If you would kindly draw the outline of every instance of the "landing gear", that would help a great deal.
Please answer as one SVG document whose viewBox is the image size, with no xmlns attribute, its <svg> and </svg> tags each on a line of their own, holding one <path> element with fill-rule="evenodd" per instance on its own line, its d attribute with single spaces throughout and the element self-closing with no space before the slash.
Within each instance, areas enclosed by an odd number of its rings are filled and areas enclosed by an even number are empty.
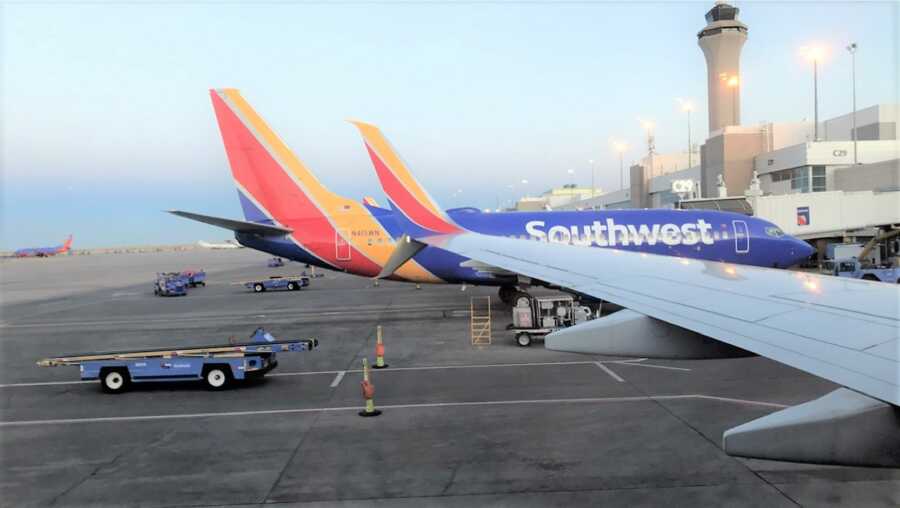
<svg viewBox="0 0 900 508">
<path fill-rule="evenodd" d="M 498 292 L 498 296 L 501 301 L 506 304 L 509 304 L 511 299 L 518 290 L 513 286 L 501 286 Z"/>
<path fill-rule="evenodd" d="M 501 286 L 498 293 L 500 300 L 504 303 L 516 307 L 527 307 L 531 305 L 531 297 L 527 292 L 519 290 L 518 288 L 511 286 Z"/>
</svg>

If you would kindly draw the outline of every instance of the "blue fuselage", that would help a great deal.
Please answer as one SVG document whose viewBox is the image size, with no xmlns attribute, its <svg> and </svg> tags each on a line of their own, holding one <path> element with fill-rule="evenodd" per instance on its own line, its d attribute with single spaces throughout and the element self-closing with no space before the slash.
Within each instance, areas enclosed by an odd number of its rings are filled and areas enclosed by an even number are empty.
<svg viewBox="0 0 900 508">
<path fill-rule="evenodd" d="M 589 211 L 553 211 L 482 213 L 475 209 L 464 208 L 446 211 L 455 223 L 468 230 L 488 235 L 616 249 L 768 267 L 789 267 L 809 257 L 813 250 L 807 243 L 785 234 L 774 224 L 754 217 L 718 211 L 657 209 Z M 510 284 L 510 279 L 463 265 L 468 259 L 428 246 L 412 258 L 428 271 L 445 282 L 497 285 Z M 275 239 L 238 234 L 237 239 L 243 245 L 297 261 L 332 268 L 307 252 L 288 237 Z M 388 209 L 367 206 L 368 210 L 382 226 L 393 242 L 404 234 L 415 236 L 425 233 L 400 214 Z"/>
</svg>

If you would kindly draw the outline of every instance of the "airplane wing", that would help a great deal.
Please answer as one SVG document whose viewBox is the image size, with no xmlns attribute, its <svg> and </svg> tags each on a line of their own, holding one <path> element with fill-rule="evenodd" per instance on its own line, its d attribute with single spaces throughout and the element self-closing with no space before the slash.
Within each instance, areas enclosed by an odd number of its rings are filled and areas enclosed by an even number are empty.
<svg viewBox="0 0 900 508">
<path fill-rule="evenodd" d="M 253 233 L 265 236 L 281 236 L 294 232 L 290 228 L 245 221 L 217 217 L 177 210 L 167 210 L 171 214 L 241 233 Z"/>
<path fill-rule="evenodd" d="M 422 238 L 418 241 L 497 267 L 624 306 L 635 313 L 766 357 L 848 387 L 848 394 L 829 395 L 730 430 L 725 437 L 725 450 L 738 455 L 816 462 L 900 465 L 900 368 L 900 288 L 896 285 L 796 272 L 607 249 L 595 249 L 466 233 Z M 883 451 L 860 451 L 868 438 L 842 428 L 843 436 L 854 435 L 849 456 L 836 445 L 825 451 L 799 441 L 823 438 L 822 425 L 835 432 L 835 414 L 856 404 L 867 414 L 866 432 L 881 439 L 868 445 Z M 554 349 L 554 339 L 564 345 L 592 340 L 597 346 L 590 352 L 603 353 L 605 340 L 600 323 L 590 322 L 549 335 L 545 347 Z M 761 448 L 772 447 L 776 440 L 780 449 L 757 453 Z M 858 411 L 842 417 L 845 422 L 860 416 Z M 773 428 L 781 439 L 772 440 Z M 798 438 L 785 429 L 797 430 Z"/>
</svg>

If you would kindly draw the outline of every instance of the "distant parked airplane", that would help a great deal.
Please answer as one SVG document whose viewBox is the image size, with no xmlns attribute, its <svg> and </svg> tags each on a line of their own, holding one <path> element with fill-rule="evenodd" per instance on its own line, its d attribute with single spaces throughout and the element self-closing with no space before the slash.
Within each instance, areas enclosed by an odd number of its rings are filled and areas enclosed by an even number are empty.
<svg viewBox="0 0 900 508">
<path fill-rule="evenodd" d="M 200 240 L 198 244 L 202 247 L 210 249 L 237 249 L 244 247 L 233 240 L 227 240 L 222 243 L 212 243 Z"/>
<path fill-rule="evenodd" d="M 71 250 L 72 238 L 71 233 L 63 244 L 51 247 L 42 247 L 24 248 L 14 251 L 14 257 L 47 257 L 59 254 L 67 253 Z"/>
</svg>

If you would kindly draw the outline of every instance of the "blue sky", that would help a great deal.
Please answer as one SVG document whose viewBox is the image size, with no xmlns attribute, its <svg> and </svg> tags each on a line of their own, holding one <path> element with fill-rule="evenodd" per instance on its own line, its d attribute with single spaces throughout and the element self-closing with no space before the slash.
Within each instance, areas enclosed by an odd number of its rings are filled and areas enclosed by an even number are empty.
<svg viewBox="0 0 900 508">
<path fill-rule="evenodd" d="M 39 3 L 1 4 L 0 139 L 2 154 L 2 248 L 59 243 L 68 232 L 76 235 L 76 247 L 186 242 L 229 237 L 227 232 L 172 217 L 160 210 L 176 208 L 234 217 L 241 215 L 207 93 L 210 87 L 237 87 L 329 188 L 350 197 L 382 196 L 359 137 L 347 117 L 377 122 L 441 205 L 491 207 L 514 196 L 506 186 L 527 178 L 514 194 L 535 193 L 570 180 L 566 170 L 574 169 L 577 183 L 590 184 L 589 158 L 597 161 L 598 186 L 610 189 L 618 186 L 618 163 L 608 141 L 617 137 L 638 148 L 643 137 L 637 117 L 655 120 L 659 151 L 684 149 L 687 122 L 675 97 L 692 99 L 699 109 L 693 115 L 695 140 L 707 135 L 705 63 L 695 37 L 712 2 L 528 3 L 220 3 Z M 832 50 L 820 72 L 820 115 L 823 119 L 850 111 L 850 60 L 843 48 L 850 40 L 858 42 L 858 106 L 898 101 L 898 6 L 892 2 L 779 3 L 736 2 L 750 31 L 742 56 L 742 122 L 796 121 L 812 116 L 811 71 L 799 55 L 799 47 L 816 42 Z M 625 159 L 639 159 L 639 149 L 633 147 Z"/>
</svg>

